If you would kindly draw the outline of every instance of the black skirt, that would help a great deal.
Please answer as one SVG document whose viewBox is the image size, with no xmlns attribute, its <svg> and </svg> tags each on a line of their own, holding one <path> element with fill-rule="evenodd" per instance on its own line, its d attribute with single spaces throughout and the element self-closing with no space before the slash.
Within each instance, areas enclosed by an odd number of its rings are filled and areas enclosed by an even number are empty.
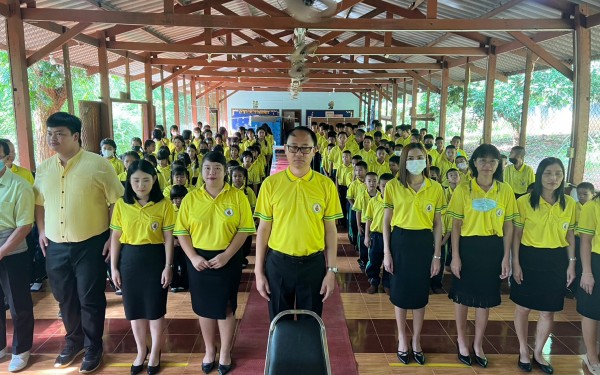
<svg viewBox="0 0 600 375">
<path fill-rule="evenodd" d="M 577 301 L 577 312 L 587 318 L 600 321 L 600 254 L 592 253 L 591 256 L 591 264 L 593 276 L 596 282 L 591 295 L 587 294 L 579 285 L 574 286 L 577 291 L 576 295 Z"/>
<path fill-rule="evenodd" d="M 428 304 L 432 258 L 434 251 L 434 240 L 432 230 L 410 230 L 394 227 L 391 236 L 391 250 L 394 268 L 390 280 L 390 301 L 397 307 L 404 309 L 419 309 L 424 307 Z"/>
<path fill-rule="evenodd" d="M 225 266 L 219 269 L 206 269 L 202 271 L 197 271 L 187 257 L 187 262 L 189 281 L 189 289 L 191 296 L 193 311 L 201 317 L 212 319 L 224 320 L 227 316 L 228 308 L 235 314 L 237 306 L 237 297 L 242 271 L 242 265 L 243 255 L 242 251 L 238 250 Z M 224 251 L 208 251 L 199 249 L 195 249 L 198 254 L 208 261 Z"/>
<path fill-rule="evenodd" d="M 520 285 L 511 277 L 510 299 L 518 305 L 532 310 L 551 312 L 557 312 L 563 310 L 567 278 L 566 272 L 568 267 L 568 256 L 566 248 L 558 248 L 552 249 L 531 247 L 520 244 L 519 259 L 523 275 L 523 280 Z"/>
<path fill-rule="evenodd" d="M 119 262 L 122 284 L 122 294 L 126 320 L 136 320 L 141 319 L 154 320 L 162 318 L 166 313 L 168 289 L 162 288 L 161 278 L 166 262 L 165 248 L 163 244 L 133 245 L 124 244 L 121 250 Z"/>
<path fill-rule="evenodd" d="M 459 253 L 462 266 L 459 280 L 454 275 L 449 297 L 456 303 L 470 307 L 481 308 L 490 308 L 500 305 L 501 301 L 500 293 L 501 281 L 500 277 L 501 273 L 501 265 L 504 254 L 503 241 L 503 237 L 493 236 L 478 236 L 462 237 L 461 235 L 459 242 Z"/>
</svg>

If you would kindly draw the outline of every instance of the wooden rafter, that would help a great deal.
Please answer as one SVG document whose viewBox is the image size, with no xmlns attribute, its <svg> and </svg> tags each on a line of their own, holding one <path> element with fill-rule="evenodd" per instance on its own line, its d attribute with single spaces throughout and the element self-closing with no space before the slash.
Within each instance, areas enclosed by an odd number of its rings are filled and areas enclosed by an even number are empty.
<svg viewBox="0 0 600 375">
<path fill-rule="evenodd" d="M 179 68 L 175 71 L 168 77 L 161 79 L 162 80 L 152 85 L 152 89 L 162 86 L 167 83 L 171 81 L 176 77 L 190 70 L 193 66 L 187 66 Z"/>
<path fill-rule="evenodd" d="M 156 58 L 151 60 L 153 65 L 186 65 L 227 68 L 244 68 L 267 69 L 289 69 L 290 65 L 289 62 L 263 62 L 241 61 L 215 61 L 209 62 L 203 59 L 178 59 Z M 306 67 L 310 69 L 324 69 L 347 70 L 363 69 L 372 70 L 403 70 L 407 69 L 420 70 L 434 70 L 441 69 L 440 63 L 373 63 L 369 64 L 359 63 L 307 63 Z"/>
<path fill-rule="evenodd" d="M 571 69 L 562 62 L 536 43 L 526 35 L 520 32 L 510 32 L 509 34 L 512 36 L 550 65 L 572 81 L 574 76 L 573 74 L 573 70 Z"/>
<path fill-rule="evenodd" d="M 420 82 L 431 89 L 433 91 L 437 93 L 440 93 L 440 89 L 436 86 L 426 79 L 420 76 L 417 72 L 409 70 L 405 72 L 414 79 Z"/>
<path fill-rule="evenodd" d="M 79 23 L 66 31 L 53 40 L 43 47 L 38 50 L 27 58 L 27 66 L 30 66 L 34 64 L 45 57 L 50 53 L 60 47 L 67 42 L 91 25 L 88 23 Z"/>
</svg>

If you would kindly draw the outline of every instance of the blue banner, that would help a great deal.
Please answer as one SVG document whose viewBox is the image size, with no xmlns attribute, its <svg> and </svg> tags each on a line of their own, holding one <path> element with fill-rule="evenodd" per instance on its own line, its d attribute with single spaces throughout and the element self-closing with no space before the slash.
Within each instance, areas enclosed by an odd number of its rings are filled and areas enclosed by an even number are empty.
<svg viewBox="0 0 600 375">
<path fill-rule="evenodd" d="M 231 125 L 233 130 L 235 131 L 242 127 L 248 128 L 252 126 L 252 116 L 273 116 L 280 117 L 280 109 L 231 109 Z"/>
</svg>

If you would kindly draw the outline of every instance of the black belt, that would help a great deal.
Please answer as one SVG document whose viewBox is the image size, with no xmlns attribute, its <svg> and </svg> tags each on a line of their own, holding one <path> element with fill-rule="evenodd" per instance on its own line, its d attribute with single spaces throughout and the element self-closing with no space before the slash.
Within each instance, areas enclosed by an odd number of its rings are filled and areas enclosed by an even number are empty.
<svg viewBox="0 0 600 375">
<path fill-rule="evenodd" d="M 320 256 L 323 256 L 323 251 L 319 251 L 315 253 L 305 256 L 296 256 L 288 255 L 276 250 L 272 249 L 271 249 L 270 253 L 279 258 L 293 263 L 302 263 L 310 261 Z"/>
</svg>

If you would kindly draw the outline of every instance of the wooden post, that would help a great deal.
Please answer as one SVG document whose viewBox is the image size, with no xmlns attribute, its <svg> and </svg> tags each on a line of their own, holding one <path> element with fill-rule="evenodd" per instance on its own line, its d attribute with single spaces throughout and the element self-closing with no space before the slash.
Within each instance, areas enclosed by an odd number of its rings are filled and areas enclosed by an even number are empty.
<svg viewBox="0 0 600 375">
<path fill-rule="evenodd" d="M 465 138 L 466 119 L 466 115 L 468 99 L 468 95 L 469 87 L 471 76 L 470 71 L 471 66 L 468 62 L 465 66 L 463 90 L 463 105 L 461 117 L 461 139 L 463 143 Z"/>
<path fill-rule="evenodd" d="M 183 75 L 182 78 L 183 101 L 184 115 L 184 126 L 188 127 L 189 123 L 189 111 L 187 103 L 187 85 L 185 75 Z"/>
<path fill-rule="evenodd" d="M 19 149 L 19 159 L 20 165 L 31 170 L 35 170 L 35 165 L 31 111 L 27 67 L 25 45 L 24 28 L 18 1 L 9 3 L 9 15 L 6 19 L 6 32 L 9 55 L 14 114 L 15 114 L 17 137 L 16 141 Z"/>
<path fill-rule="evenodd" d="M 429 87 L 427 87 L 426 100 L 426 113 L 429 114 L 430 112 L 430 99 L 431 91 Z M 427 118 L 425 121 L 425 127 L 429 133 L 429 121 Z"/>
<path fill-rule="evenodd" d="M 190 102 L 192 117 L 192 128 L 196 126 L 198 119 L 198 115 L 196 101 L 197 103 L 196 96 L 196 82 L 194 77 L 191 77 L 190 82 Z"/>
<path fill-rule="evenodd" d="M 417 120 L 416 116 L 417 116 L 418 94 L 419 82 L 415 79 L 414 78 L 412 84 L 411 105 L 411 128 L 414 129 L 417 127 Z"/>
<path fill-rule="evenodd" d="M 363 116 L 363 107 L 364 105 L 361 99 L 362 99 L 362 93 L 358 93 L 359 97 L 358 96 L 359 102 L 358 101 L 359 107 L 359 112 L 358 117 L 361 119 L 363 119 L 362 114 Z M 367 128 L 369 129 L 370 125 L 371 124 L 367 124 Z"/>
<path fill-rule="evenodd" d="M 483 143 L 491 143 L 492 139 L 491 135 L 492 131 L 493 117 L 493 105 L 494 97 L 495 79 L 497 55 L 496 56 L 495 47 L 492 43 L 490 46 L 490 52 L 488 56 L 487 72 L 486 81 L 485 104 L 483 136 Z"/>
<path fill-rule="evenodd" d="M 402 114 L 401 119 L 401 124 L 403 124 L 405 123 L 406 105 L 407 97 L 406 99 L 407 91 L 407 83 L 406 79 L 404 79 L 403 92 Z"/>
<path fill-rule="evenodd" d="M 67 97 L 68 111 L 71 115 L 75 115 L 74 105 L 72 85 L 71 66 L 68 43 L 62 44 L 63 65 L 64 71 L 65 85 L 67 93 Z M 63 30 L 64 33 L 64 27 Z"/>
<path fill-rule="evenodd" d="M 438 136 L 445 138 L 446 136 L 446 124 L 447 108 L 448 96 L 449 74 L 449 70 L 446 65 L 442 71 L 442 83 L 440 99 L 440 104 L 439 127 Z"/>
<path fill-rule="evenodd" d="M 162 110 L 162 116 L 163 126 L 166 126 L 166 108 L 165 89 L 165 84 L 161 85 L 161 90 Z M 164 67 L 162 66 L 161 65 L 160 76 L 161 81 L 163 81 L 164 77 Z"/>
<path fill-rule="evenodd" d="M 126 93 L 126 97 L 129 101 L 131 98 L 131 84 L 130 65 L 130 61 L 128 57 L 128 52 L 126 52 L 125 63 L 125 77 Z"/>
<path fill-rule="evenodd" d="M 152 66 L 150 63 L 150 56 L 147 56 L 144 65 L 145 91 L 145 95 L 147 103 L 146 106 L 146 121 L 144 125 L 144 132 L 143 130 L 144 139 L 148 139 L 151 137 L 154 126 L 153 96 L 152 83 Z"/>
<path fill-rule="evenodd" d="M 376 120 L 381 120 L 382 116 L 382 112 L 384 96 L 383 95 L 381 85 L 380 87 L 380 91 L 378 91 L 378 96 L 377 94 L 378 100 L 378 108 Z"/>
<path fill-rule="evenodd" d="M 110 86 L 108 64 L 108 60 L 106 44 L 106 37 L 104 32 L 99 32 L 98 63 L 99 61 L 100 88 L 100 92 L 102 104 L 101 109 L 101 128 L 102 138 L 114 138 L 113 134 L 112 103 L 110 96 Z"/>
<path fill-rule="evenodd" d="M 369 123 L 370 125 L 371 119 L 372 101 L 372 97 L 371 90 L 370 90 L 365 94 L 368 96 L 367 99 L 367 123 Z"/>
<path fill-rule="evenodd" d="M 576 5 L 575 10 L 574 57 L 574 95 L 573 108 L 572 141 L 569 154 L 570 160 L 568 172 L 568 181 L 577 184 L 583 180 L 588 142 L 590 106 L 591 72 L 591 30 L 580 25 L 584 17 L 589 15 L 589 10 L 587 5 Z"/>
<path fill-rule="evenodd" d="M 398 84 L 395 78 L 392 82 L 392 106 L 391 110 L 392 126 L 396 127 L 397 126 L 398 104 Z"/>
<path fill-rule="evenodd" d="M 528 116 L 530 97 L 532 76 L 534 68 L 533 53 L 531 50 L 527 50 L 526 61 L 526 67 L 524 83 L 523 94 L 522 112 L 520 133 L 519 140 L 519 145 L 524 147 L 526 143 L 527 130 Z"/>
<path fill-rule="evenodd" d="M 178 77 L 175 77 L 172 82 L 173 88 L 174 113 L 174 120 L 175 124 L 179 126 L 180 124 L 179 100 L 179 98 Z M 166 128 L 167 124 L 165 124 Z"/>
</svg>

